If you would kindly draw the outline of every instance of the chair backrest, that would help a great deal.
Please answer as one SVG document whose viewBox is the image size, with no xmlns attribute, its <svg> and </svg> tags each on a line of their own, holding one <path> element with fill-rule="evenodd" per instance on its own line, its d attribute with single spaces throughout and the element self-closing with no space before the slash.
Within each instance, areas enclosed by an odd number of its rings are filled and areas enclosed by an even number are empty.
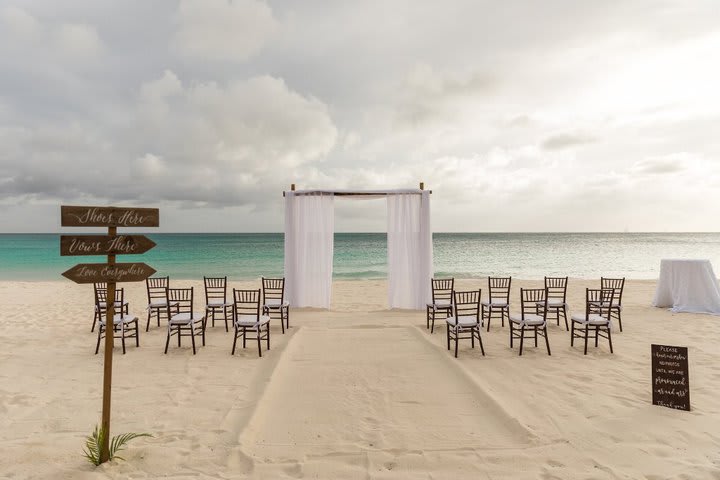
<svg viewBox="0 0 720 480">
<path fill-rule="evenodd" d="M 107 304 L 107 297 L 108 291 L 106 282 L 95 282 L 94 285 L 95 305 L 99 307 L 101 303 L 105 305 Z M 124 288 L 115 288 L 115 305 L 122 305 L 124 302 Z"/>
<path fill-rule="evenodd" d="M 194 287 L 188 288 L 166 288 L 167 298 L 168 318 L 171 318 L 172 314 L 183 313 L 193 313 L 193 307 Z"/>
<path fill-rule="evenodd" d="M 454 278 L 444 279 L 437 279 L 433 278 L 431 280 L 432 298 L 433 304 L 444 303 L 452 304 L 454 287 Z"/>
<path fill-rule="evenodd" d="M 260 289 L 233 289 L 233 318 L 253 316 L 257 319 L 260 319 L 261 297 L 261 293 Z"/>
<path fill-rule="evenodd" d="M 97 311 L 99 312 L 102 318 L 107 317 L 107 306 L 108 292 L 107 288 L 102 288 L 95 285 L 95 302 Z M 115 293 L 115 305 L 117 306 L 114 310 L 114 314 L 124 315 L 124 310 L 121 306 L 124 302 L 124 288 L 116 288 Z"/>
<path fill-rule="evenodd" d="M 454 303 L 455 317 L 474 317 L 479 322 L 480 318 L 481 290 L 466 291 L 454 291 Z"/>
<path fill-rule="evenodd" d="M 520 288 L 521 312 L 523 320 L 527 314 L 538 314 L 542 313 L 543 317 L 546 317 L 547 313 L 547 288 L 536 288 L 532 289 Z M 539 303 L 543 303 L 542 307 L 538 308 Z"/>
<path fill-rule="evenodd" d="M 157 300 L 167 299 L 167 291 L 169 287 L 169 276 L 163 277 L 150 277 L 146 279 L 147 297 L 148 295 L 148 303 L 152 303 Z"/>
<path fill-rule="evenodd" d="M 544 284 L 547 291 L 547 295 L 548 299 L 557 299 L 562 300 L 563 304 L 565 302 L 567 289 L 568 277 L 544 277 Z"/>
<path fill-rule="evenodd" d="M 268 278 L 262 277 L 262 303 L 267 304 L 269 300 L 277 300 L 282 305 L 284 298 L 284 290 L 285 278 Z"/>
<path fill-rule="evenodd" d="M 601 316 L 609 319 L 611 310 L 614 305 L 615 295 L 615 288 L 609 288 L 593 289 L 587 288 L 586 291 L 586 321 L 592 313 L 599 313 Z"/>
<path fill-rule="evenodd" d="M 511 277 L 488 277 L 489 301 L 504 301 L 509 304 L 511 281 Z"/>
<path fill-rule="evenodd" d="M 614 302 L 613 300 L 614 306 L 621 306 L 622 299 L 622 295 L 624 287 L 625 278 L 611 278 L 601 277 L 601 289 L 611 288 L 614 289 Z"/>
<path fill-rule="evenodd" d="M 225 303 L 227 290 L 227 277 L 204 277 L 204 286 L 206 303 L 210 303 L 210 300 L 221 300 Z"/>
</svg>

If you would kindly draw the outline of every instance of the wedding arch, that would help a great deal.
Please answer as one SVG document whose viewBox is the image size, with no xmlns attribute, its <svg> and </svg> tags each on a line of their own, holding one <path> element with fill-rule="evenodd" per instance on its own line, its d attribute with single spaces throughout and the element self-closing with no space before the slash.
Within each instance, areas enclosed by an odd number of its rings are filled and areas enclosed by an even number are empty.
<svg viewBox="0 0 720 480">
<path fill-rule="evenodd" d="M 422 182 L 419 189 L 369 190 L 359 191 L 337 190 L 295 190 L 294 183 L 289 191 L 283 192 L 285 199 L 285 218 L 284 267 L 286 282 L 286 295 L 289 302 L 296 307 L 330 308 L 333 264 L 334 230 L 334 197 L 349 199 L 387 198 L 388 303 L 390 308 L 423 309 L 429 300 L 433 258 L 430 222 L 430 191 L 424 189 Z"/>
</svg>

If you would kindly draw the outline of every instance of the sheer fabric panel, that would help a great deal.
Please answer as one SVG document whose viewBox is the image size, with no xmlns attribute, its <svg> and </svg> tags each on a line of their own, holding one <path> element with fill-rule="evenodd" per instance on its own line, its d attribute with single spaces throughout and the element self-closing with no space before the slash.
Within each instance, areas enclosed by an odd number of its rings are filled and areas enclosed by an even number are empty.
<svg viewBox="0 0 720 480">
<path fill-rule="evenodd" d="M 388 299 L 390 308 L 423 309 L 430 298 L 430 280 L 432 273 L 432 235 L 430 227 L 430 216 L 429 191 L 418 194 L 392 194 L 387 196 L 388 216 Z"/>
<path fill-rule="evenodd" d="M 333 262 L 334 218 L 334 198 L 332 194 L 321 193 L 306 195 L 296 195 L 292 192 L 286 192 L 285 201 L 285 237 L 284 241 L 285 259 L 286 294 L 291 305 L 298 307 L 330 308 Z"/>
</svg>

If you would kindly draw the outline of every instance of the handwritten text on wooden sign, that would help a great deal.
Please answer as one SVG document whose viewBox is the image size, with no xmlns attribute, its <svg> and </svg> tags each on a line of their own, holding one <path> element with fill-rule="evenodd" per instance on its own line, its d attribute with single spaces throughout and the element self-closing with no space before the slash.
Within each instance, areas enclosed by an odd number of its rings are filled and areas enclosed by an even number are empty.
<svg viewBox="0 0 720 480">
<path fill-rule="evenodd" d="M 66 227 L 159 227 L 159 209 L 155 208 L 109 207 L 83 206 L 61 206 L 61 226 Z"/>
<path fill-rule="evenodd" d="M 61 236 L 61 256 L 93 255 L 132 254 L 141 254 L 146 252 L 157 245 L 152 240 L 142 235 L 120 235 L 116 236 L 96 235 L 83 235 L 79 236 Z"/>
<path fill-rule="evenodd" d="M 61 274 L 76 283 L 82 284 L 100 282 L 125 282 L 142 281 L 156 273 L 155 269 L 143 263 L 118 263 L 114 264 L 78 264 Z"/>
<path fill-rule="evenodd" d="M 682 410 L 690 410 L 688 355 L 687 347 L 668 346 L 651 344 L 652 380 L 652 404 Z"/>
</svg>

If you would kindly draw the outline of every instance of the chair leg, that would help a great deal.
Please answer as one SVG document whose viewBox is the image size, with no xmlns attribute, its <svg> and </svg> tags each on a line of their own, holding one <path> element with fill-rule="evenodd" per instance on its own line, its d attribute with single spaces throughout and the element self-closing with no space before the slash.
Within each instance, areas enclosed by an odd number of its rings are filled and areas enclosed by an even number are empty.
<svg viewBox="0 0 720 480">
<path fill-rule="evenodd" d="M 224 307 L 224 317 L 225 323 L 226 333 L 229 332 L 228 323 L 228 309 L 231 307 Z"/>
<path fill-rule="evenodd" d="M 146 327 L 146 332 L 150 331 L 149 330 L 149 326 L 151 318 L 152 310 L 151 308 L 148 308 L 147 322 Z"/>
<path fill-rule="evenodd" d="M 236 346 L 239 330 L 237 326 L 235 326 L 235 328 L 233 344 L 231 352 L 231 356 L 235 354 Z"/>
<path fill-rule="evenodd" d="M 101 339 L 103 328 L 102 324 L 99 324 L 98 329 L 98 335 L 95 353 L 97 355 L 99 351 L 99 347 Z"/>
<path fill-rule="evenodd" d="M 610 352 L 613 353 L 613 348 L 611 336 L 611 331 L 609 327 L 608 326 L 607 331 L 609 344 Z"/>
<path fill-rule="evenodd" d="M 571 347 L 574 346 L 574 342 L 575 334 L 574 330 L 575 330 L 575 321 L 571 322 Z"/>
<path fill-rule="evenodd" d="M 171 328 L 169 325 L 168 329 L 166 341 L 164 353 L 167 354 L 170 338 L 171 332 Z"/>
<path fill-rule="evenodd" d="M 585 329 L 584 348 L 584 355 L 588 354 L 587 353 L 587 351 L 589 332 L 589 326 L 586 322 Z"/>
<path fill-rule="evenodd" d="M 492 315 L 492 306 L 488 306 L 487 321 L 487 332 L 489 332 Z M 512 346 L 512 338 L 511 340 L 511 348 Z"/>
<path fill-rule="evenodd" d="M 259 326 L 258 325 L 256 332 L 258 349 L 259 357 L 262 357 L 261 342 L 261 331 Z"/>
<path fill-rule="evenodd" d="M 599 326 L 596 326 L 595 329 L 595 345 L 596 349 L 598 347 L 599 337 Z"/>
<path fill-rule="evenodd" d="M 269 321 L 266 325 L 267 335 L 267 350 L 270 350 L 270 325 Z M 281 324 L 282 322 L 282 317 L 281 319 Z"/>
<path fill-rule="evenodd" d="M 457 358 L 458 352 L 459 334 L 457 327 L 454 332 L 455 348 L 455 358 Z"/>
<path fill-rule="evenodd" d="M 247 327 L 245 326 L 243 326 L 243 349 L 246 348 L 246 343 Z"/>
<path fill-rule="evenodd" d="M 191 339 L 193 354 L 194 355 L 196 354 L 195 335 L 195 330 L 194 325 L 191 320 L 190 327 Z"/>
<path fill-rule="evenodd" d="M 281 306 L 279 310 L 280 314 L 280 318 L 281 328 L 283 335 L 285 332 L 285 327 L 283 317 L 283 310 Z M 269 329 L 269 326 L 268 327 Z"/>
<path fill-rule="evenodd" d="M 139 347 L 139 328 L 138 321 L 137 319 L 134 321 L 135 325 L 135 333 L 136 343 L 136 347 Z"/>
<path fill-rule="evenodd" d="M 618 308 L 617 311 L 617 318 L 619 326 L 619 329 L 621 333 L 622 331 L 622 327 L 621 312 Z"/>
<path fill-rule="evenodd" d="M 501 310 L 501 325 L 504 329 L 504 322 L 506 313 L 508 317 L 508 322 L 509 320 L 509 308 L 508 306 L 506 311 L 506 307 L 503 307 Z"/>
<path fill-rule="evenodd" d="M 434 333 L 434 329 L 435 319 L 436 312 L 433 310 L 431 317 L 431 323 L 430 332 L 431 334 Z"/>
<path fill-rule="evenodd" d="M 510 338 L 510 348 L 513 348 L 513 323 L 511 322 L 509 322 Z M 489 324 L 489 318 L 488 320 L 488 326 Z"/>
<path fill-rule="evenodd" d="M 477 327 L 471 327 L 470 334 L 471 332 L 471 348 L 475 349 L 475 328 Z"/>
<path fill-rule="evenodd" d="M 538 345 L 538 330 L 536 325 L 534 328 L 534 346 L 537 347 Z"/>
<path fill-rule="evenodd" d="M 121 334 L 121 339 L 123 355 L 126 353 L 125 336 L 125 324 L 123 323 L 122 322 L 120 326 Z"/>
<path fill-rule="evenodd" d="M 477 331 L 478 339 L 478 343 L 479 343 L 482 355 L 485 356 L 484 348 L 480 332 L 480 328 L 478 328 Z"/>
<path fill-rule="evenodd" d="M 95 327 L 99 317 L 99 314 L 96 308 L 94 312 L 93 323 L 91 329 L 91 333 L 94 332 Z"/>
<path fill-rule="evenodd" d="M 547 350 L 549 357 L 551 354 L 548 336 L 547 331 L 547 327 L 544 327 L 544 334 Z"/>
<path fill-rule="evenodd" d="M 570 329 L 568 325 L 567 314 L 566 307 L 567 306 L 563 305 L 562 309 L 564 321 L 566 326 L 566 331 L 569 331 Z"/>
<path fill-rule="evenodd" d="M 524 339 L 525 325 L 522 325 L 521 328 L 520 346 L 519 351 L 519 356 L 523 355 L 522 354 Z"/>
<path fill-rule="evenodd" d="M 450 350 L 450 330 L 449 325 L 447 329 L 446 327 L 447 346 L 447 350 Z"/>
</svg>

